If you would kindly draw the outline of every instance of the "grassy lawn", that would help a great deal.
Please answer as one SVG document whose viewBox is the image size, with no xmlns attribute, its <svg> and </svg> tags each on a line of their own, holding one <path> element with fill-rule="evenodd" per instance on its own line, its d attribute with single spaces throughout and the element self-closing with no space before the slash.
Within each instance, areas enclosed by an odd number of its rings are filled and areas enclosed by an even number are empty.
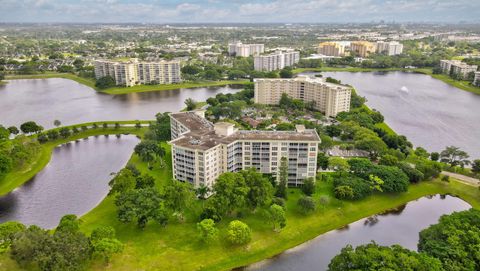
<svg viewBox="0 0 480 271">
<path fill-rule="evenodd" d="M 228 223 L 235 218 L 227 217 L 218 224 L 221 232 L 219 241 L 206 246 L 197 240 L 196 221 L 203 203 L 197 200 L 187 213 L 185 222 L 171 221 L 164 229 L 154 223 L 150 223 L 145 230 L 140 230 L 133 224 L 123 224 L 117 220 L 113 196 L 108 196 L 94 209 L 81 218 L 83 231 L 88 233 L 100 225 L 111 225 L 116 229 L 118 238 L 126 244 L 124 252 L 120 255 L 114 257 L 108 266 L 96 262 L 91 265 L 91 270 L 227 270 L 259 261 L 271 257 L 328 231 L 333 230 L 360 219 L 398 206 L 426 195 L 441 194 L 449 194 L 459 196 L 476 208 L 480 208 L 480 190 L 451 179 L 451 183 L 447 183 L 437 180 L 411 185 L 408 192 L 400 194 L 377 194 L 363 200 L 353 202 L 336 200 L 332 194 L 332 184 L 318 181 L 314 197 L 317 202 L 322 194 L 330 199 L 327 205 L 319 208 L 315 213 L 305 216 L 299 214 L 296 203 L 301 194 L 299 189 L 289 189 L 287 205 L 287 227 L 278 233 L 273 232 L 270 224 L 266 223 L 263 210 L 258 210 L 254 213 L 248 210 L 243 211 L 241 220 L 247 223 L 253 230 L 252 242 L 246 246 L 231 246 L 226 243 L 224 236 Z M 146 164 L 140 161 L 136 155 L 132 155 L 130 163 L 135 164 L 140 171 L 152 175 L 156 180 L 156 184 L 160 189 L 172 179 L 170 147 L 164 143 L 167 151 L 165 165 L 162 168 L 160 163 L 155 164 L 153 169 L 149 170 Z M 141 136 L 142 131 L 127 126 L 124 130 L 106 129 L 90 130 L 94 134 L 100 134 L 120 132 L 136 133 Z M 18 266 L 5 254 L 0 256 L 0 269 L 11 270 L 20 270 Z M 89 134 L 79 134 L 79 138 Z M 62 143 L 55 141 L 52 145 Z"/>
<path fill-rule="evenodd" d="M 46 166 L 50 160 L 54 148 L 59 145 L 72 141 L 83 138 L 97 135 L 112 134 L 130 134 L 143 135 L 145 129 L 138 129 L 134 127 L 121 127 L 117 129 L 111 127 L 105 129 L 101 127 L 102 122 L 98 122 L 99 128 L 95 129 L 90 129 L 86 131 L 82 131 L 65 139 L 59 139 L 47 142 L 41 145 L 41 149 L 33 163 L 29 164 L 21 169 L 10 172 L 0 181 L 0 196 L 5 195 L 26 182 L 32 178 Z M 118 123 L 129 124 L 135 124 L 135 121 L 126 121 L 120 122 Z M 88 124 L 83 124 L 71 126 L 66 126 L 72 128 L 75 126 L 79 127 L 83 125 L 90 125 L 94 123 L 90 123 Z M 106 122 L 109 123 L 116 123 L 114 122 Z"/>
<path fill-rule="evenodd" d="M 177 89 L 184 88 L 209 87 L 231 85 L 242 85 L 250 82 L 247 80 L 232 80 L 212 81 L 190 82 L 185 82 L 177 84 L 146 85 L 138 85 L 130 87 L 114 87 L 106 89 L 98 89 L 95 85 L 95 80 L 90 78 L 83 78 L 73 74 L 68 73 L 46 72 L 47 73 L 28 75 L 7 75 L 6 80 L 23 79 L 34 79 L 57 78 L 63 78 L 73 80 L 96 90 L 100 92 L 112 95 L 145 92 Z"/>
<path fill-rule="evenodd" d="M 476 87 L 471 84 L 467 81 L 460 80 L 455 80 L 445 74 L 433 74 L 431 69 L 415 69 L 415 72 L 422 73 L 428 75 L 429 75 L 434 78 L 442 81 L 450 85 L 460 89 L 480 95 L 480 87 Z"/>
<path fill-rule="evenodd" d="M 93 265 L 93 270 L 228 270 L 274 256 L 289 248 L 296 246 L 321 234 L 338 228 L 367 216 L 375 214 L 427 195 L 440 194 L 449 194 L 458 195 L 476 208 L 480 208 L 480 190 L 454 181 L 447 183 L 436 180 L 411 186 L 407 193 L 392 195 L 376 195 L 360 201 L 352 202 L 335 200 L 332 195 L 332 187 L 330 183 L 321 182 L 317 185 L 316 200 L 322 195 L 330 197 L 330 202 L 326 207 L 318 209 L 314 214 L 307 216 L 300 215 L 295 204 L 302 193 L 297 189 L 290 189 L 287 204 L 287 227 L 279 233 L 273 232 L 271 226 L 265 220 L 260 209 L 254 214 L 247 210 L 241 220 L 247 223 L 253 229 L 253 240 L 248 246 L 232 247 L 224 242 L 223 235 L 227 225 L 233 218 L 226 218 L 218 224 L 221 231 L 219 242 L 209 245 L 204 245 L 197 240 L 194 214 L 198 206 L 192 208 L 192 213 L 184 223 L 173 221 L 164 228 L 151 223 L 145 230 L 140 230 L 134 225 L 121 223 L 117 221 L 113 197 L 108 197 L 96 208 L 82 218 L 82 230 L 89 232 L 99 225 L 110 225 L 116 228 L 118 237 L 127 245 L 123 254 L 115 257 L 109 266 L 98 264 Z M 148 172 L 157 178 L 159 186 L 171 178 L 170 167 L 162 168 Z M 130 162 L 136 164 L 143 172 L 148 171 L 143 163 L 134 155 Z M 168 158 L 167 164 L 172 163 Z"/>
<path fill-rule="evenodd" d="M 40 74 L 24 75 L 6 75 L 6 80 L 25 79 L 37 79 L 56 78 L 60 78 L 69 79 L 92 88 L 95 89 L 95 81 L 92 79 L 80 77 L 76 75 L 68 73 L 47 72 L 45 73 Z"/>
</svg>

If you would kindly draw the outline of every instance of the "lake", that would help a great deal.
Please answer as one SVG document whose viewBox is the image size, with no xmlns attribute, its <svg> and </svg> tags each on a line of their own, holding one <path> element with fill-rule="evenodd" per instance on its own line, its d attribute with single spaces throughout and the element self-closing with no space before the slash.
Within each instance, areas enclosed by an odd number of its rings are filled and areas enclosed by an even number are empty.
<svg viewBox="0 0 480 271">
<path fill-rule="evenodd" d="M 360 220 L 350 224 L 346 227 L 323 234 L 312 240 L 292 249 L 286 251 L 276 257 L 259 262 L 242 270 L 283 271 L 295 270 L 300 271 L 315 270 L 319 271 L 326 270 L 331 259 L 340 252 L 342 248 L 349 244 L 356 246 L 369 243 L 373 240 L 378 244 L 383 245 L 389 245 L 398 244 L 412 250 L 416 250 L 420 231 L 428 226 L 437 222 L 441 215 L 448 214 L 457 211 L 467 210 L 472 206 L 458 198 L 450 196 L 443 196 L 437 195 L 432 197 L 425 197 L 411 202 L 406 205 L 391 211 Z"/>
<path fill-rule="evenodd" d="M 441 152 L 446 146 L 453 145 L 459 147 L 469 153 L 472 159 L 480 159 L 480 96 L 454 87 L 424 74 L 403 72 L 322 72 L 324 77 L 332 77 L 354 86 L 358 94 L 367 98 L 367 105 L 380 111 L 385 117 L 386 122 L 398 133 L 406 136 L 416 146 L 422 146 L 430 152 L 434 151 Z"/>
<path fill-rule="evenodd" d="M 61 145 L 54 149 L 51 160 L 47 166 L 28 182 L 6 195 L 0 198 L 0 223 L 15 220 L 28 225 L 35 224 L 42 227 L 49 228 L 55 227 L 63 215 L 70 214 L 83 215 L 98 205 L 109 192 L 108 183 L 112 177 L 110 173 L 118 171 L 124 167 L 133 153 L 134 146 L 139 142 L 138 137 L 131 135 L 122 135 L 118 139 L 114 134 L 107 137 L 103 136 L 91 137 Z"/>
<path fill-rule="evenodd" d="M 167 90 L 148 92 L 117 95 L 110 95 L 97 92 L 91 88 L 71 80 L 59 78 L 51 78 L 47 79 L 33 79 L 9 80 L 7 84 L 0 86 L 0 124 L 7 127 L 13 125 L 18 126 L 24 122 L 32 120 L 47 128 L 52 128 L 54 119 L 60 120 L 63 125 L 69 125 L 93 121 L 114 120 L 137 120 L 154 119 L 156 112 L 176 112 L 185 107 L 184 102 L 187 98 L 192 98 L 197 101 L 203 101 L 219 93 L 233 93 L 240 90 L 242 86 L 231 86 L 199 88 Z"/>
</svg>

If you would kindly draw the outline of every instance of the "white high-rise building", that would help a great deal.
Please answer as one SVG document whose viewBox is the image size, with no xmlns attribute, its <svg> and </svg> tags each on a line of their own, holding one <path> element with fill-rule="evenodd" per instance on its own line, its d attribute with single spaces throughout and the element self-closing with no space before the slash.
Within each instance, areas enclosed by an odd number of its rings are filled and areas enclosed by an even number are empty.
<svg viewBox="0 0 480 271">
<path fill-rule="evenodd" d="M 461 79 L 466 79 L 470 73 L 475 72 L 477 71 L 478 67 L 477 65 L 469 65 L 459 60 L 441 60 L 440 62 L 440 66 L 442 70 L 442 72 L 449 75 L 454 74 L 458 75 Z"/>
<path fill-rule="evenodd" d="M 181 82 L 180 61 L 174 61 L 144 62 L 139 62 L 135 59 L 128 62 L 119 62 L 103 60 L 98 60 L 94 61 L 95 73 L 95 77 L 98 79 L 102 77 L 109 76 L 113 77 L 117 85 L 132 86 L 139 84 L 168 84 Z"/>
<path fill-rule="evenodd" d="M 316 162 L 319 142 L 321 142 L 316 130 L 309 130 L 301 125 L 297 126 L 297 131 L 273 131 L 237 130 L 232 123 L 221 122 L 213 124 L 204 118 L 204 110 L 170 114 L 172 137 L 170 143 L 172 147 L 173 179 L 191 183 L 196 187 L 204 186 L 212 187 L 219 175 L 226 172 L 235 172 L 250 168 L 255 168 L 260 172 L 278 177 L 282 156 L 288 160 L 288 184 L 294 186 L 301 185 L 304 179 L 316 176 L 317 167 Z"/>
<path fill-rule="evenodd" d="M 243 44 L 240 42 L 236 42 L 238 43 L 231 43 L 228 45 L 229 51 L 229 55 L 234 56 L 246 57 L 251 56 L 262 54 L 264 51 L 264 44 Z"/>
<path fill-rule="evenodd" d="M 351 87 L 326 82 L 321 78 L 312 78 L 304 76 L 300 77 L 287 79 L 255 79 L 255 83 L 254 102 L 260 104 L 267 104 L 274 105 L 279 103 L 283 93 L 285 93 L 291 98 L 303 100 L 305 102 L 313 102 L 313 107 L 317 110 L 324 113 L 327 117 L 334 117 L 340 112 L 347 112 L 350 110 L 351 94 Z"/>
<path fill-rule="evenodd" d="M 258 71 L 268 71 L 266 72 L 283 69 L 285 67 L 292 66 L 300 61 L 300 53 L 297 51 L 290 50 L 284 52 L 278 51 L 274 53 L 264 55 L 254 56 L 254 69 Z"/>
<path fill-rule="evenodd" d="M 378 53 L 382 53 L 386 54 L 390 56 L 402 54 L 403 50 L 403 44 L 400 43 L 396 41 L 386 42 L 382 41 L 378 41 L 377 43 L 376 41 L 376 52 Z"/>
</svg>

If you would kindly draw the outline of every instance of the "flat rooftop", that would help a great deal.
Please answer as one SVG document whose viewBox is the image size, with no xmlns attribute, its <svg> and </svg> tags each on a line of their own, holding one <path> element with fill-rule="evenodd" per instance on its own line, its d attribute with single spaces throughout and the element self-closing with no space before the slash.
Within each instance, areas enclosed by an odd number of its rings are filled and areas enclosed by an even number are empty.
<svg viewBox="0 0 480 271">
<path fill-rule="evenodd" d="M 319 77 L 301 76 L 297 76 L 299 77 L 291 78 L 260 78 L 254 79 L 254 82 L 304 82 L 323 85 L 333 88 L 337 88 L 352 89 L 350 88 L 352 87 L 341 84 L 337 84 L 328 82 L 323 78 Z"/>
<path fill-rule="evenodd" d="M 270 131 L 248 130 L 239 130 L 227 136 L 218 135 L 214 130 L 214 124 L 192 112 L 183 112 L 179 113 L 171 114 L 171 116 L 188 128 L 190 131 L 185 134 L 181 137 L 171 141 L 171 144 L 187 148 L 194 149 L 207 150 L 220 144 L 225 144 L 227 145 L 236 141 L 251 141 L 255 140 L 262 141 L 291 141 L 314 142 L 320 142 L 320 138 L 315 130 L 306 129 L 300 132 L 298 131 Z M 221 126 L 226 126 L 226 123 L 220 123 Z"/>
</svg>

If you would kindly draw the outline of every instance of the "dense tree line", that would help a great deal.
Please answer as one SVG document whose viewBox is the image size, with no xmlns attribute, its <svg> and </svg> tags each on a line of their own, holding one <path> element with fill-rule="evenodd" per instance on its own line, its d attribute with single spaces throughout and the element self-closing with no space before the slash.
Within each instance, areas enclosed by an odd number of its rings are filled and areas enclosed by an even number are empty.
<svg viewBox="0 0 480 271">
<path fill-rule="evenodd" d="M 115 238 L 115 230 L 109 226 L 102 226 L 94 229 L 89 237 L 80 231 L 80 222 L 75 215 L 66 215 L 61 219 L 59 224 L 55 230 L 51 232 L 34 225 L 29 227 L 17 222 L 7 222 L 0 225 L 0 248 L 2 252 L 9 251 L 10 257 L 14 260 L 22 267 L 32 267 L 47 271 L 52 270 L 83 270 L 91 260 L 99 259 L 107 263 L 114 254 L 120 253 L 123 249 L 123 244 Z"/>
</svg>

